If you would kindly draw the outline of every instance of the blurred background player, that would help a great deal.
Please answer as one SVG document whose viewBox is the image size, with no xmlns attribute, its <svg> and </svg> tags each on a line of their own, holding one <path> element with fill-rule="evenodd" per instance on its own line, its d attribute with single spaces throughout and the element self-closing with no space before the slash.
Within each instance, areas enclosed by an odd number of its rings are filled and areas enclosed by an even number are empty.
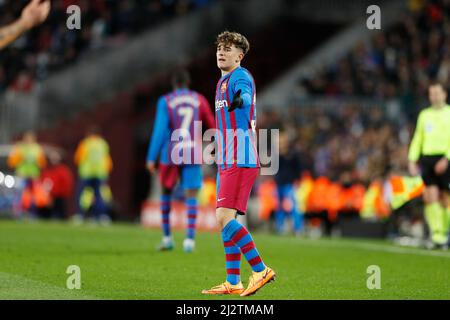
<svg viewBox="0 0 450 320">
<path fill-rule="evenodd" d="M 288 132 L 282 131 L 279 137 L 279 169 L 275 177 L 275 181 L 277 186 L 278 202 L 278 207 L 275 213 L 276 229 L 279 234 L 285 234 L 285 218 L 287 214 L 292 218 L 294 234 L 298 235 L 301 233 L 303 222 L 303 213 L 299 212 L 298 206 L 295 195 L 294 183 L 301 175 L 302 170 L 299 153 L 294 149 L 289 138 Z"/>
<path fill-rule="evenodd" d="M 449 201 L 450 179 L 450 169 L 448 165 L 450 157 L 450 107 L 446 102 L 447 94 L 442 84 L 438 83 L 432 83 L 429 87 L 429 98 L 431 106 L 421 111 L 418 118 L 416 127 L 409 151 L 409 170 L 412 176 L 421 174 L 426 187 L 424 192 L 425 214 L 431 235 L 431 241 L 436 246 L 448 246 L 448 235 L 450 220 Z"/>
<path fill-rule="evenodd" d="M 78 167 L 79 178 L 79 182 L 77 190 L 77 213 L 75 217 L 76 222 L 81 222 L 86 215 L 88 208 L 81 205 L 83 192 L 88 187 L 92 189 L 94 196 L 92 208 L 93 216 L 97 222 L 110 223 L 110 218 L 107 212 L 108 209 L 102 193 L 102 188 L 107 182 L 108 178 L 113 166 L 108 143 L 100 134 L 100 129 L 94 126 L 89 129 L 85 138 L 79 144 L 76 150 L 74 159 L 75 163 Z"/>
<path fill-rule="evenodd" d="M 197 201 L 198 190 L 200 189 L 202 180 L 201 163 L 194 163 L 193 158 L 194 153 L 202 153 L 201 141 L 194 141 L 194 131 L 199 129 L 201 137 L 201 126 L 196 129 L 196 122 L 204 123 L 207 128 L 214 128 L 214 118 L 209 104 L 204 96 L 194 91 L 189 89 L 190 77 L 186 70 L 177 70 L 172 77 L 173 91 L 163 96 L 158 100 L 155 123 L 147 154 L 147 167 L 151 174 L 156 174 L 156 162 L 159 155 L 160 182 L 162 186 L 161 205 L 163 238 L 158 250 L 172 250 L 175 244 L 171 235 L 170 222 L 171 198 L 173 190 L 180 176 L 181 178 L 181 185 L 184 191 L 188 222 L 186 238 L 183 243 L 184 251 L 189 252 L 193 251 L 195 246 L 195 231 L 198 206 Z M 171 156 L 180 144 L 184 144 L 182 161 L 177 163 Z M 183 138 L 182 142 L 171 142 L 172 133 L 176 130 L 180 131 Z"/>
<path fill-rule="evenodd" d="M 42 172 L 40 180 L 49 192 L 51 197 L 50 216 L 53 218 L 62 219 L 66 218 L 67 203 L 71 196 L 73 191 L 74 179 L 72 172 L 68 166 L 68 165 L 63 162 L 63 158 L 62 151 L 55 149 L 53 149 L 48 152 L 49 165 Z"/>
<path fill-rule="evenodd" d="M 15 144 L 8 158 L 8 165 L 15 170 L 16 175 L 24 179 L 24 187 L 21 198 L 22 208 L 28 209 L 30 217 L 37 217 L 38 201 L 37 197 L 36 186 L 37 180 L 40 176 L 42 168 L 46 167 L 46 160 L 44 150 L 38 143 L 34 132 L 28 131 L 23 135 L 23 139 Z"/>
<path fill-rule="evenodd" d="M 8 45 L 24 33 L 33 27 L 42 23 L 47 17 L 50 11 L 51 5 L 49 0 L 44 1 L 38 0 L 33 0 L 22 10 L 21 17 L 14 22 L 6 26 L 0 28 L 0 49 L 2 49 Z"/>
<path fill-rule="evenodd" d="M 242 34 L 226 31 L 218 35 L 216 43 L 217 47 L 216 55 L 218 68 L 221 70 L 222 76 L 217 83 L 215 100 L 216 138 L 217 147 L 216 162 L 218 166 L 217 183 L 216 217 L 222 232 L 222 238 L 225 251 L 227 276 L 225 282 L 208 290 L 202 290 L 203 294 L 238 294 L 245 296 L 253 294 L 268 282 L 274 279 L 275 272 L 264 264 L 259 254 L 251 235 L 245 227 L 236 220 L 237 214 L 245 214 L 250 192 L 259 174 L 260 166 L 256 146 L 256 92 L 254 80 L 249 71 L 240 66 L 242 60 L 249 50 L 250 46 L 248 41 Z M 241 251 L 253 270 L 246 290 L 240 279 L 240 267 Z"/>
</svg>

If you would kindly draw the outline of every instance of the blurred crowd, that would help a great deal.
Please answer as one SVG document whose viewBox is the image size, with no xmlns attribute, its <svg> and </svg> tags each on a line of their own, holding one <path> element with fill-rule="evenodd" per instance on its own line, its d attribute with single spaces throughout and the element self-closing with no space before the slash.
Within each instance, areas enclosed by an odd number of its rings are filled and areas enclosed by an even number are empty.
<svg viewBox="0 0 450 320">
<path fill-rule="evenodd" d="M 260 114 L 258 121 L 260 128 L 280 128 L 288 132 L 293 149 L 297 150 L 300 154 L 303 169 L 308 171 L 315 176 L 326 176 L 334 181 L 338 181 L 344 184 L 354 182 L 362 183 L 367 185 L 375 179 L 386 177 L 389 173 L 401 174 L 407 171 L 407 153 L 411 135 L 414 124 L 406 124 L 399 118 L 390 120 L 384 107 L 367 107 L 360 104 L 353 104 L 337 108 L 305 107 L 296 106 L 291 108 L 289 113 L 281 114 L 274 111 L 268 111 Z"/>
<path fill-rule="evenodd" d="M 252 194 L 259 204 L 259 219 L 264 220 L 274 219 L 275 229 L 278 233 L 285 233 L 284 216 L 293 218 L 293 231 L 297 234 L 303 234 L 305 226 L 310 231 L 323 229 L 328 235 L 342 228 L 341 222 L 347 219 L 360 218 L 373 221 L 387 221 L 389 236 L 400 234 L 400 225 L 406 216 L 406 223 L 421 223 L 419 219 L 412 217 L 412 210 L 406 205 L 416 200 L 415 207 L 420 208 L 417 202 L 423 191 L 423 182 L 420 177 L 410 177 L 408 173 L 408 149 L 415 123 L 408 122 L 401 112 L 397 118 L 391 118 L 386 106 L 368 105 L 361 103 L 351 103 L 338 106 L 332 103 L 327 106 L 308 105 L 291 107 L 288 113 L 280 113 L 273 110 L 261 112 L 258 116 L 258 124 L 260 128 L 271 129 L 280 129 L 280 169 L 276 176 L 262 176 Z M 307 221 L 303 223 L 303 216 Z M 402 232 L 409 235 L 409 231 Z M 287 144 L 283 142 L 287 138 Z"/>
<path fill-rule="evenodd" d="M 410 10 L 403 14 L 398 24 L 379 33 L 370 39 L 368 44 L 360 42 L 349 52 L 344 56 L 337 59 L 335 63 L 324 68 L 321 72 L 310 78 L 299 79 L 299 91 L 311 94 L 333 96 L 348 95 L 356 95 L 387 99 L 397 98 L 409 114 L 413 115 L 417 110 L 417 102 L 425 96 L 430 79 L 437 79 L 448 87 L 450 83 L 450 1 L 444 0 L 408 0 Z"/>
<path fill-rule="evenodd" d="M 8 88 L 19 91 L 27 91 L 31 90 L 35 82 L 46 78 L 51 73 L 67 66 L 93 51 L 119 46 L 130 37 L 171 18 L 185 14 L 193 10 L 204 6 L 217 0 L 92 0 L 54 0 L 52 4 L 52 9 L 46 22 L 40 27 L 32 30 L 17 41 L 9 48 L 0 52 L 0 93 Z M 17 18 L 28 0 L 0 0 L 0 25 L 4 25 L 12 22 Z M 66 25 L 66 21 L 69 16 L 66 11 L 70 5 L 78 5 L 81 10 L 81 30 L 69 30 Z"/>
</svg>

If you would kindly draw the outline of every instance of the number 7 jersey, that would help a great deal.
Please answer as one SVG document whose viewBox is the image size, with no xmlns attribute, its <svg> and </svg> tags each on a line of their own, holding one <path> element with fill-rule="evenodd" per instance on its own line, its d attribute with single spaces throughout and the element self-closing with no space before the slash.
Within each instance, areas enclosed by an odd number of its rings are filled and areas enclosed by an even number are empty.
<svg viewBox="0 0 450 320">
<path fill-rule="evenodd" d="M 179 165 L 190 164 L 201 164 L 202 142 L 202 128 L 195 125 L 202 123 L 207 128 L 214 128 L 214 119 L 209 104 L 204 96 L 194 91 L 186 89 L 178 89 L 163 96 L 158 100 L 156 117 L 147 156 L 147 161 L 156 161 L 159 155 L 160 163 L 165 164 L 175 164 Z M 197 163 L 196 159 L 200 159 L 200 163 Z"/>
<path fill-rule="evenodd" d="M 235 167 L 241 167 L 256 168 L 260 166 L 257 149 L 256 130 L 256 92 L 255 83 L 253 78 L 249 71 L 242 67 L 238 67 L 229 73 L 221 77 L 216 86 L 215 105 L 216 143 L 216 162 L 220 171 Z M 237 108 L 230 112 L 227 110 L 231 105 L 235 93 L 241 89 L 241 97 L 243 101 L 241 108 Z"/>
</svg>

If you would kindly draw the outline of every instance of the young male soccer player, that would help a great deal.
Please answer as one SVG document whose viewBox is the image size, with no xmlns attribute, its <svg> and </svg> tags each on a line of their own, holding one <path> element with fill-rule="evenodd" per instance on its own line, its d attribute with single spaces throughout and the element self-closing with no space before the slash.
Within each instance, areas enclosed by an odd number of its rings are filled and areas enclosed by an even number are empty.
<svg viewBox="0 0 450 320">
<path fill-rule="evenodd" d="M 447 94 L 442 84 L 438 83 L 434 83 L 429 86 L 429 98 L 431 106 L 421 111 L 418 118 L 414 135 L 410 146 L 408 158 L 409 160 L 409 168 L 411 175 L 419 175 L 419 169 L 418 163 L 420 163 L 421 174 L 426 187 L 424 192 L 425 212 L 425 216 L 430 230 L 432 243 L 438 247 L 448 245 L 448 234 L 450 226 L 449 191 L 450 191 L 450 169 L 449 165 L 450 153 L 450 107 L 446 102 Z"/>
<path fill-rule="evenodd" d="M 40 1 L 42 0 L 33 0 L 22 10 L 21 17 L 14 22 L 6 26 L 0 28 L 0 49 L 2 49 L 8 45 L 28 30 L 37 25 L 43 22 L 47 17 L 49 13 L 51 7 L 50 0 Z"/>
<path fill-rule="evenodd" d="M 226 31 L 220 34 L 217 39 L 217 64 L 223 75 L 217 84 L 215 101 L 216 117 L 216 141 L 217 145 L 216 160 L 218 165 L 217 188 L 216 217 L 221 228 L 226 260 L 226 270 L 227 276 L 225 282 L 208 290 L 202 290 L 203 294 L 239 294 L 244 297 L 253 294 L 267 283 L 275 278 L 275 272 L 264 264 L 250 234 L 245 227 L 236 220 L 237 214 L 245 214 L 247 203 L 251 189 L 259 173 L 259 162 L 256 147 L 256 105 L 255 84 L 250 72 L 240 66 L 241 61 L 249 50 L 249 44 L 246 38 L 240 34 Z M 246 290 L 240 279 L 240 266 L 241 252 L 245 257 L 253 271 Z"/>
<path fill-rule="evenodd" d="M 183 70 L 178 70 L 172 77 L 173 91 L 158 99 L 156 117 L 147 157 L 147 168 L 153 175 L 156 171 L 156 161 L 159 155 L 160 182 L 162 186 L 161 205 L 163 238 L 158 250 L 171 250 L 175 246 L 171 233 L 169 216 L 171 208 L 171 195 L 180 175 L 181 177 L 181 185 L 184 190 L 188 221 L 186 238 L 183 243 L 184 252 L 192 252 L 195 247 L 195 235 L 197 211 L 197 195 L 202 183 L 201 163 L 195 163 L 196 153 L 202 153 L 201 141 L 195 141 L 195 129 L 201 130 L 201 127 L 196 128 L 195 124 L 202 121 L 207 128 L 214 128 L 214 118 L 209 104 L 204 96 L 188 88 L 190 81 L 189 74 Z M 178 132 L 183 137 L 182 141 L 171 141 L 172 134 Z M 172 155 L 183 153 L 182 159 L 173 159 Z"/>
</svg>

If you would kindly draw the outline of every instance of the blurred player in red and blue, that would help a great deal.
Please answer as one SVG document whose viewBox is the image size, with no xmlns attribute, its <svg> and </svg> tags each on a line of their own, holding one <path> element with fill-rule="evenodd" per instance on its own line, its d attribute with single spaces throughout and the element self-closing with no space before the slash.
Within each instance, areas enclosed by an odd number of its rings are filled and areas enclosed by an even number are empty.
<svg viewBox="0 0 450 320">
<path fill-rule="evenodd" d="M 223 74 L 217 84 L 215 102 L 216 136 L 216 162 L 218 166 L 217 186 L 216 216 L 222 231 L 222 237 L 226 259 L 226 282 L 201 292 L 205 294 L 239 294 L 244 297 L 253 294 L 267 283 L 275 278 L 275 272 L 265 265 L 248 230 L 236 220 L 237 214 L 245 214 L 249 195 L 259 173 L 260 168 L 256 144 L 256 96 L 255 83 L 249 71 L 239 65 L 249 50 L 249 42 L 244 36 L 238 33 L 225 31 L 219 35 L 216 42 L 217 48 L 216 54 L 218 67 Z M 240 268 L 241 252 L 251 266 L 252 272 L 247 289 L 244 288 L 240 278 Z"/>
<path fill-rule="evenodd" d="M 202 183 L 201 160 L 202 144 L 201 135 L 202 125 L 207 128 L 214 128 L 214 118 L 209 104 L 204 96 L 194 91 L 188 89 L 190 81 L 189 74 L 184 70 L 178 70 L 173 74 L 172 81 L 173 91 L 163 96 L 158 99 L 155 123 L 147 155 L 147 167 L 151 174 L 156 173 L 156 161 L 159 156 L 159 166 L 160 182 L 162 186 L 162 194 L 160 199 L 162 218 L 163 239 L 157 250 L 161 251 L 174 249 L 174 241 L 171 234 L 170 223 L 171 197 L 176 184 L 181 176 L 181 183 L 185 196 L 185 204 L 187 208 L 187 234 L 183 244 L 184 252 L 193 252 L 195 245 L 195 234 L 197 213 L 198 209 L 197 196 Z M 181 151 L 183 156 L 178 156 Z"/>
</svg>

